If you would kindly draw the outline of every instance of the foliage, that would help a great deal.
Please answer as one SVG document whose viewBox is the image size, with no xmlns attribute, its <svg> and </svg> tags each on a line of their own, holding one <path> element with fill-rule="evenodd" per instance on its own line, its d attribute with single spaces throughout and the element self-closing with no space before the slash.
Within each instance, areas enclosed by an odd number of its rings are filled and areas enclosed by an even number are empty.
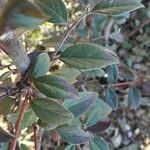
<svg viewBox="0 0 150 150">
<path fill-rule="evenodd" d="M 82 7 L 89 3 L 81 15 L 70 25 L 69 20 L 73 21 L 72 12 L 67 10 L 67 1 L 57 0 L 41 0 L 27 1 L 23 0 L 21 1 L 8 1 L 6 6 L 1 13 L 0 20 L 0 27 L 4 28 L 7 27 L 11 30 L 13 29 L 17 34 L 22 28 L 24 32 L 32 28 L 35 35 L 38 30 L 38 26 L 46 22 L 45 25 L 49 24 L 50 30 L 59 27 L 59 36 L 53 36 L 46 38 L 42 34 L 40 39 L 42 44 L 38 45 L 33 43 L 29 47 L 29 52 L 30 64 L 24 75 L 16 77 L 15 82 L 6 81 L 13 72 L 6 71 L 0 78 L 3 84 L 0 95 L 0 113 L 6 120 L 8 125 L 17 126 L 18 121 L 22 122 L 21 129 L 37 126 L 42 130 L 55 131 L 68 145 L 63 149 L 68 150 L 75 150 L 77 145 L 87 142 L 90 150 L 109 150 L 109 144 L 98 134 L 106 131 L 110 124 L 104 120 L 111 114 L 112 110 L 116 110 L 120 107 L 117 87 L 124 87 L 128 89 L 128 98 L 129 104 L 127 107 L 135 109 L 139 108 L 141 95 L 140 91 L 135 87 L 139 78 L 135 79 L 134 74 L 127 66 L 118 64 L 123 60 L 119 59 L 108 40 L 121 43 L 123 38 L 118 30 L 118 26 L 127 20 L 131 12 L 145 6 L 138 0 L 116 0 L 84 1 L 80 1 L 80 6 Z M 9 142 L 17 135 L 11 133 L 0 127 L 0 142 Z M 105 80 L 96 86 L 92 81 L 92 85 L 88 81 L 95 78 Z M 114 21 L 117 26 L 112 34 L 110 32 Z M 62 38 L 61 31 L 68 26 Z M 101 34 L 105 26 L 106 26 L 104 38 Z M 3 37 L 6 33 L 2 33 L 0 37 L 0 41 L 3 41 Z M 25 117 L 20 121 L 20 113 Z M 72 32 L 77 36 L 71 37 Z M 35 145 L 39 143 L 34 139 Z M 24 34 L 28 36 L 29 32 Z M 32 46 L 35 48 L 32 52 Z M 27 106 L 25 103 L 27 99 Z"/>
</svg>

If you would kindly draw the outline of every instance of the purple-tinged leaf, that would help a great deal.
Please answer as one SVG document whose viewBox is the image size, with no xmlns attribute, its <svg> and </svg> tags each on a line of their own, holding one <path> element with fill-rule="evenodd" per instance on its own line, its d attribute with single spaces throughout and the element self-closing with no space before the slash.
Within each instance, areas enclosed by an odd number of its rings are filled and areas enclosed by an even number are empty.
<svg viewBox="0 0 150 150">
<path fill-rule="evenodd" d="M 62 139 L 68 143 L 73 144 L 79 144 L 89 141 L 94 138 L 92 134 L 89 133 L 84 131 L 85 130 L 80 129 L 80 128 L 67 125 L 65 125 L 58 127 L 57 130 Z"/>
<path fill-rule="evenodd" d="M 94 125 L 87 128 L 87 130 L 95 134 L 100 134 L 104 132 L 106 129 L 107 131 L 107 129 L 110 125 L 110 123 L 105 121 L 100 121 L 98 122 Z"/>
<path fill-rule="evenodd" d="M 98 96 L 98 94 L 94 92 L 81 92 L 80 94 L 80 98 L 79 100 L 75 100 L 69 101 L 71 100 L 66 100 L 64 103 L 64 107 L 65 105 L 67 109 L 71 112 L 72 112 L 75 117 L 78 117 L 88 110 L 95 102 Z"/>
</svg>

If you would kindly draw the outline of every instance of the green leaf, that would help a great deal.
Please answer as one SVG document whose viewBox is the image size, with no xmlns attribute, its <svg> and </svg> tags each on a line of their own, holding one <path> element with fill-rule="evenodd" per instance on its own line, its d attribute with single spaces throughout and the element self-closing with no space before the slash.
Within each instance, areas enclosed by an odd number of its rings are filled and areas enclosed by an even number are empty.
<svg viewBox="0 0 150 150">
<path fill-rule="evenodd" d="M 27 127 L 32 126 L 32 124 L 36 122 L 37 121 L 37 117 L 33 111 L 32 109 L 28 109 L 25 113 L 23 120 L 22 119 L 21 129 L 23 129 Z M 8 120 L 14 124 L 15 124 L 18 116 L 18 113 L 12 113 L 14 114 L 9 114 L 7 118 Z"/>
<path fill-rule="evenodd" d="M 112 110 L 111 108 L 107 103 L 100 99 L 97 99 L 96 103 L 91 107 L 87 113 L 87 117 L 85 121 L 85 125 L 88 127 L 91 126 L 95 124 L 102 119 L 104 119 Z"/>
<path fill-rule="evenodd" d="M 46 123 L 39 119 L 38 118 L 37 124 L 42 128 L 47 130 L 51 129 L 52 126 L 50 124 L 50 126 Z"/>
<path fill-rule="evenodd" d="M 119 75 L 119 71 L 117 65 L 111 65 L 106 67 L 106 72 L 108 75 L 108 82 L 111 84 L 116 83 L 117 80 Z"/>
<path fill-rule="evenodd" d="M 70 145 L 66 146 L 64 150 L 75 150 L 76 149 L 75 145 Z"/>
<path fill-rule="evenodd" d="M 15 99 L 8 97 L 7 97 L 1 101 L 0 102 L 0 115 L 7 115 L 11 113 L 12 113 L 12 112 L 15 107 Z"/>
<path fill-rule="evenodd" d="M 135 87 L 130 87 L 132 88 L 129 88 L 128 96 L 129 104 L 130 104 L 132 108 L 137 109 L 139 107 L 141 98 L 141 94 L 139 90 Z"/>
<path fill-rule="evenodd" d="M 34 79 L 47 74 L 47 71 L 48 73 L 50 63 L 48 54 L 47 53 L 44 53 L 40 54 L 32 60 L 29 66 L 28 70 L 26 74 L 27 78 L 29 75 L 29 77 Z"/>
<path fill-rule="evenodd" d="M 79 44 L 75 44 L 67 48 L 60 56 L 60 60 L 76 68 L 83 69 L 91 69 L 96 68 L 105 67 L 109 65 L 118 63 L 118 61 L 115 57 L 111 55 L 105 47 L 96 45 L 95 44 L 81 43 Z"/>
<path fill-rule="evenodd" d="M 115 0 L 109 1 L 111 0 L 101 0 L 101 1 L 97 3 L 95 7 L 93 8 L 93 12 L 105 14 L 110 15 L 119 15 L 126 12 L 130 12 L 142 7 L 144 7 L 140 2 L 139 0 Z"/>
<path fill-rule="evenodd" d="M 34 80 L 34 84 L 37 89 L 42 93 L 47 96 L 52 98 L 65 99 L 69 99 L 78 97 L 78 91 L 70 84 L 65 80 L 63 78 L 55 76 L 47 75 L 48 76 L 43 76 L 38 78 Z"/>
<path fill-rule="evenodd" d="M 35 1 L 46 15 L 48 16 L 50 22 L 55 23 L 66 23 L 67 21 L 68 15 L 67 10 L 62 0 L 35 0 Z"/>
<path fill-rule="evenodd" d="M 117 110 L 118 104 L 118 97 L 116 93 L 113 89 L 108 88 L 105 94 L 105 98 L 108 105 L 109 103 L 109 105 L 113 110 Z"/>
<path fill-rule="evenodd" d="M 97 136 L 98 137 L 96 137 L 91 141 L 89 142 L 91 150 L 110 150 L 110 149 L 106 141 L 102 138 Z"/>
<path fill-rule="evenodd" d="M 34 28 L 43 23 L 46 19 L 46 17 L 37 6 L 33 3 L 29 1 L 23 0 L 19 2 L 11 8 L 6 11 L 2 16 L 7 18 L 7 21 L 8 25 L 15 27 L 19 27 Z"/>
<path fill-rule="evenodd" d="M 41 98 L 33 100 L 32 104 L 31 105 L 32 108 L 35 113 L 39 118 L 42 121 L 49 125 L 50 128 L 54 128 L 58 126 L 66 123 L 72 120 L 73 118 L 73 116 L 71 112 L 70 112 L 66 109 L 59 103 L 57 102 L 53 99 L 48 99 Z"/>
<path fill-rule="evenodd" d="M 62 38 L 61 36 L 53 36 L 47 39 L 42 40 L 42 46 L 47 48 L 52 47 L 56 47 L 58 45 Z"/>
<path fill-rule="evenodd" d="M 86 78 L 88 79 L 98 77 L 102 77 L 106 74 L 105 73 L 102 69 L 98 68 L 98 69 L 89 70 L 82 72 L 82 75 Z"/>
<path fill-rule="evenodd" d="M 59 35 L 58 37 L 58 35 L 54 36 L 53 34 L 53 36 L 46 39 L 42 40 L 42 42 L 41 46 L 48 48 L 50 47 L 54 47 L 55 49 L 56 45 L 57 47 L 60 41 L 61 41 L 63 37 Z M 69 47 L 67 46 L 69 45 L 75 40 L 73 38 L 69 37 L 68 37 L 66 41 L 62 47 L 61 50 L 65 48 L 65 47 Z"/>
<path fill-rule="evenodd" d="M 54 75 L 57 76 L 61 76 L 68 81 L 70 82 L 68 83 L 73 83 L 77 81 L 76 78 L 80 73 L 81 72 L 77 69 L 72 67 L 62 67 L 64 68 L 57 70 L 59 71 L 54 72 Z"/>
<path fill-rule="evenodd" d="M 75 117 L 78 117 L 88 110 L 95 102 L 98 96 L 98 94 L 93 92 L 81 92 L 80 95 L 81 99 L 80 97 L 80 100 L 66 100 L 64 103 L 64 107 L 65 105 L 67 109 L 71 112 L 72 112 Z"/>
<path fill-rule="evenodd" d="M 80 129 L 77 127 L 75 127 L 67 125 L 64 125 L 59 127 L 58 126 L 57 130 L 62 139 L 68 143 L 73 144 L 80 144 L 91 140 L 92 138 L 93 140 L 93 136 L 90 134 L 81 129 Z"/>
<path fill-rule="evenodd" d="M 0 128 L 0 143 L 5 142 L 7 142 L 12 139 L 16 137 L 10 133 L 6 130 L 1 127 Z"/>
<path fill-rule="evenodd" d="M 77 127 L 82 128 L 82 123 L 80 117 L 76 117 L 78 118 L 75 118 L 68 123 L 70 126 L 73 126 Z"/>
</svg>

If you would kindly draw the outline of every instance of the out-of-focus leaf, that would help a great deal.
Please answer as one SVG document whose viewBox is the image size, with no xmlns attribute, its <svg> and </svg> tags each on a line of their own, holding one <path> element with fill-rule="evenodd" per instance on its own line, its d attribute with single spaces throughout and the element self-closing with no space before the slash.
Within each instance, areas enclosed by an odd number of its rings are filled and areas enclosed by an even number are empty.
<svg viewBox="0 0 150 150">
<path fill-rule="evenodd" d="M 34 58 L 33 59 L 30 64 L 28 70 L 26 74 L 26 76 L 30 76 L 29 77 L 34 79 L 44 75 L 46 75 L 47 71 L 48 73 L 50 63 L 48 54 L 44 53 L 40 54 L 36 57 Z"/>
<path fill-rule="evenodd" d="M 85 121 L 85 125 L 88 127 L 91 126 L 95 124 L 102 119 L 104 119 L 112 110 L 111 108 L 107 103 L 100 99 L 97 99 L 96 103 L 91 107 L 87 113 L 87 117 Z"/>
<path fill-rule="evenodd" d="M 21 27 L 34 28 L 43 23 L 46 19 L 46 17 L 37 6 L 33 3 L 29 1 L 25 0 L 20 0 L 22 1 L 15 1 L 7 5 L 4 11 L 2 12 L 0 20 L 3 21 L 4 24 L 11 27 Z"/>
<path fill-rule="evenodd" d="M 42 40 L 42 42 L 41 46 L 48 48 L 50 47 L 54 47 L 58 46 L 59 43 L 63 37 L 61 36 L 52 36 L 52 37 Z M 63 49 L 69 45 L 74 41 L 74 39 L 70 37 L 69 36 L 64 44 L 64 46 L 62 46 L 62 50 Z"/>
<path fill-rule="evenodd" d="M 75 150 L 75 145 L 69 145 L 67 146 L 66 146 L 64 150 Z"/>
<path fill-rule="evenodd" d="M 79 95 L 77 90 L 70 84 L 65 80 L 63 78 L 55 76 L 47 75 L 48 76 L 44 76 L 37 78 L 38 79 L 34 80 L 34 84 L 37 89 L 42 93 L 47 96 L 51 98 L 65 99 L 69 99 L 78 97 Z"/>
<path fill-rule="evenodd" d="M 0 81 L 2 81 L 9 77 L 10 77 L 10 76 L 14 71 L 15 70 L 10 70 L 6 72 L 0 76 Z"/>
<path fill-rule="evenodd" d="M 83 69 L 91 69 L 105 67 L 112 64 L 116 64 L 119 63 L 117 59 L 112 55 L 111 55 L 105 47 L 93 44 L 83 43 L 78 43 L 80 44 L 75 44 L 67 48 L 60 56 L 60 60 L 76 68 Z"/>
<path fill-rule="evenodd" d="M 126 80 L 133 80 L 134 79 L 134 75 L 132 71 L 131 72 L 130 68 L 124 65 L 120 65 L 122 66 L 119 66 L 119 69 L 120 73 L 119 71 L 120 75 L 121 76 Z"/>
<path fill-rule="evenodd" d="M 36 4 L 40 5 L 39 6 L 42 10 L 48 17 L 50 22 L 55 23 L 66 23 L 67 21 L 68 15 L 67 10 L 62 0 L 35 0 Z"/>
<path fill-rule="evenodd" d="M 137 109 L 140 104 L 141 94 L 139 90 L 135 87 L 130 87 L 132 88 L 129 88 L 128 96 L 129 104 L 130 104 L 132 108 Z"/>
<path fill-rule="evenodd" d="M 138 150 L 138 144 L 136 143 L 132 143 L 134 144 L 131 144 L 122 150 Z"/>
<path fill-rule="evenodd" d="M 23 129 L 27 127 L 32 126 L 32 124 L 36 122 L 37 121 L 37 117 L 33 111 L 34 110 L 30 109 L 26 111 L 24 115 L 24 117 L 22 121 L 21 128 Z M 18 116 L 18 113 L 12 113 L 14 114 L 9 114 L 7 118 L 8 118 L 8 120 L 14 124 L 15 124 Z"/>
<path fill-rule="evenodd" d="M 21 140 L 19 143 L 20 149 L 23 150 L 34 150 L 35 149 L 34 146 L 34 142 L 33 141 L 29 141 L 28 139 L 26 140 Z"/>
<path fill-rule="evenodd" d="M 147 82 L 142 85 L 142 89 L 143 93 L 150 93 L 150 82 Z"/>
<path fill-rule="evenodd" d="M 141 4 L 139 0 L 111 0 L 113 1 L 107 0 L 102 0 L 100 1 L 99 1 L 93 9 L 93 12 L 105 14 L 110 15 L 119 15 L 126 12 L 130 12 L 142 7 L 143 7 L 145 6 Z"/>
<path fill-rule="evenodd" d="M 47 124 L 50 128 L 54 128 L 58 126 L 66 123 L 70 121 L 74 118 L 71 112 L 70 112 L 66 109 L 59 103 L 57 102 L 53 99 L 48 99 L 41 98 L 33 100 L 32 104 L 31 105 L 32 108 L 35 113 L 39 118 L 39 119 Z"/>
<path fill-rule="evenodd" d="M 58 45 L 62 38 L 61 36 L 53 36 L 53 37 L 46 39 L 42 41 L 42 46 L 47 47 L 45 48 L 52 47 L 56 47 Z"/>
<path fill-rule="evenodd" d="M 106 72 L 108 75 L 108 82 L 111 84 L 116 83 L 117 80 L 119 75 L 119 71 L 117 65 L 111 65 L 106 67 Z"/>
<path fill-rule="evenodd" d="M 79 127 L 73 127 L 68 125 L 64 125 L 59 127 L 58 126 L 57 130 L 62 139 L 68 143 L 73 144 L 80 144 L 91 140 L 92 138 L 93 140 L 93 135 L 88 133 L 83 130 L 78 128 Z"/>
<path fill-rule="evenodd" d="M 110 125 L 110 123 L 105 121 L 106 122 L 102 121 L 97 122 L 95 125 L 94 125 L 87 128 L 87 130 L 95 134 L 100 134 L 104 132 Z"/>
<path fill-rule="evenodd" d="M 98 137 L 96 137 L 91 141 L 90 142 L 90 146 L 91 150 L 110 150 L 108 145 L 106 141 L 102 138 L 97 136 Z"/>
<path fill-rule="evenodd" d="M 64 106 L 71 112 L 72 112 L 75 117 L 78 117 L 88 110 L 95 102 L 98 96 L 98 94 L 93 92 L 81 92 L 80 95 L 81 98 L 78 100 L 67 100 L 64 102 Z"/>
<path fill-rule="evenodd" d="M 13 110 L 15 106 L 15 99 L 8 97 L 7 97 L 1 101 L 0 102 L 0 115 L 6 115 L 12 113 Z"/>
<path fill-rule="evenodd" d="M 120 43 L 124 42 L 124 36 L 120 33 L 120 29 L 117 32 L 115 32 L 109 35 L 110 38 Z M 118 20 L 120 19 L 120 22 L 124 19 L 125 20 L 127 19 L 124 16 L 117 16 L 116 19 L 119 22 Z M 117 17 L 118 17 L 118 18 Z M 120 17 L 120 18 L 119 17 Z M 122 18 L 121 17 L 122 17 Z M 118 19 L 119 18 L 119 19 Z M 118 20 L 117 19 L 118 19 Z M 121 19 L 122 19 L 122 20 Z"/>
<path fill-rule="evenodd" d="M 54 75 L 57 76 L 61 76 L 65 79 L 71 83 L 73 83 L 77 81 L 76 78 L 80 73 L 81 72 L 77 69 L 72 67 L 62 67 L 64 68 L 57 70 L 59 71 L 54 72 Z"/>
<path fill-rule="evenodd" d="M 1 127 L 0 128 L 0 143 L 5 142 L 7 142 L 12 139 L 16 137 L 10 133 L 6 130 Z"/>
<path fill-rule="evenodd" d="M 102 69 L 99 68 L 97 69 L 86 71 L 85 70 L 82 74 L 85 78 L 89 78 L 102 77 L 106 74 L 105 73 Z"/>
<path fill-rule="evenodd" d="M 5 143 L 0 143 L 1 149 L 2 150 L 8 150 L 9 148 L 8 149 L 9 145 L 9 142 L 3 142 Z"/>
<path fill-rule="evenodd" d="M 113 89 L 109 88 L 106 90 L 105 97 L 105 101 L 106 99 L 107 104 L 109 104 L 109 105 L 113 110 L 117 110 L 118 104 L 118 97 L 116 93 Z"/>
</svg>

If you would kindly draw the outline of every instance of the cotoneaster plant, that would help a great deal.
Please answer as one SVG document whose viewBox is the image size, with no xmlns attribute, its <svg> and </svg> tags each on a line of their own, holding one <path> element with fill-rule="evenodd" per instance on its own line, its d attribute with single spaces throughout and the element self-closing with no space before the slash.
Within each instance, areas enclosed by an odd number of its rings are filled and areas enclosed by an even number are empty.
<svg viewBox="0 0 150 150">
<path fill-rule="evenodd" d="M 19 138 L 22 130 L 32 125 L 34 134 L 34 150 L 40 150 L 42 134 L 44 130 L 48 130 L 56 132 L 68 145 L 66 146 L 65 150 L 75 150 L 81 143 L 88 143 L 90 150 L 109 150 L 109 144 L 101 137 L 100 137 L 98 132 L 102 132 L 109 127 L 109 123 L 102 120 L 110 114 L 112 110 L 116 110 L 118 106 L 118 97 L 113 87 L 124 85 L 130 86 L 128 94 L 130 106 L 135 109 L 140 105 L 140 92 L 135 86 L 137 81 L 133 79 L 129 82 L 116 84 L 118 78 L 119 72 L 118 66 L 119 60 L 115 53 L 103 45 L 89 42 L 69 43 L 65 46 L 66 41 L 73 30 L 80 24 L 82 20 L 91 15 L 106 15 L 112 17 L 119 16 L 127 12 L 130 12 L 143 7 L 139 0 L 100 0 L 96 2 L 91 6 L 88 4 L 82 14 L 73 23 L 69 23 L 68 12 L 63 1 L 59 0 L 10 0 L 6 1 L 0 0 L 0 47 L 12 60 L 18 71 L 17 78 L 15 85 L 9 86 L 3 84 L 0 88 L 0 114 L 5 117 L 7 121 L 11 123 L 11 127 L 8 131 L 0 127 L 0 143 L 7 142 L 1 146 L 5 149 L 15 150 L 20 140 Z M 20 41 L 18 35 L 21 35 L 23 31 L 34 29 L 46 21 L 59 25 L 60 23 L 66 29 L 63 38 L 59 39 L 59 43 L 53 52 L 33 52 L 27 55 L 25 48 Z M 88 76 L 92 77 L 97 75 L 102 76 L 106 75 L 107 72 L 109 83 L 100 86 L 104 90 L 105 96 L 103 101 L 99 93 L 84 88 L 77 78 L 80 75 Z M 63 62 L 63 67 L 56 71 L 51 71 L 56 62 Z M 132 72 L 127 68 L 125 68 L 132 77 Z"/>
</svg>

